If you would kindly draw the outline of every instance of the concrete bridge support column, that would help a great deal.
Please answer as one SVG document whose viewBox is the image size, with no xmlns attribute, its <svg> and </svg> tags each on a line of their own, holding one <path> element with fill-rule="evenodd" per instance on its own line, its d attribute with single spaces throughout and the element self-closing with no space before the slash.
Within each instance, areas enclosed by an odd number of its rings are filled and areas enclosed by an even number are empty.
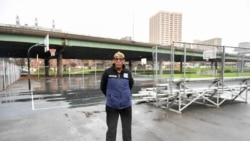
<svg viewBox="0 0 250 141">
<path fill-rule="evenodd" d="M 48 77 L 49 76 L 49 72 L 50 66 L 49 59 L 44 59 L 45 69 L 45 77 Z"/>
<path fill-rule="evenodd" d="M 183 61 L 181 61 L 180 64 L 180 72 L 183 73 Z"/>
<path fill-rule="evenodd" d="M 159 74 L 163 74 L 163 70 L 162 65 L 163 61 L 161 59 L 159 62 Z"/>
<path fill-rule="evenodd" d="M 132 62 L 133 61 L 129 60 L 129 68 L 128 68 L 132 73 Z"/>
<path fill-rule="evenodd" d="M 57 56 L 57 75 L 58 77 L 62 77 L 63 76 L 62 71 L 62 55 L 60 52 Z"/>
</svg>

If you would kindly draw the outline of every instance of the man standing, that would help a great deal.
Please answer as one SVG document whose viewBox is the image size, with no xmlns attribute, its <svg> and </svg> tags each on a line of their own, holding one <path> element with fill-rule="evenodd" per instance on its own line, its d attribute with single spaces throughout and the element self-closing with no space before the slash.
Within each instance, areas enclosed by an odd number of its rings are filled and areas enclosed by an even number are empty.
<svg viewBox="0 0 250 141">
<path fill-rule="evenodd" d="M 108 130 L 107 128 L 106 137 L 106 141 L 115 141 L 116 139 L 117 125 L 119 117 L 120 115 L 122 126 L 122 133 L 123 141 L 131 141 L 132 139 L 131 135 L 132 113 L 131 91 L 132 88 L 134 83 L 131 72 L 127 69 L 125 67 L 125 55 L 122 53 L 118 51 L 118 52 L 114 54 L 113 62 L 113 66 L 105 70 L 102 76 L 101 83 L 100 87 L 106 98 L 106 119 Z"/>
</svg>

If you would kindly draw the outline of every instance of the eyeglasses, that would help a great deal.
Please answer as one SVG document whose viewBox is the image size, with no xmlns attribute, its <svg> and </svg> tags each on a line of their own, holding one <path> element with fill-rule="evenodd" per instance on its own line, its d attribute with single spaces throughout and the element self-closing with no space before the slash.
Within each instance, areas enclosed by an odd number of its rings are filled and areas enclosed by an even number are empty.
<svg viewBox="0 0 250 141">
<path fill-rule="evenodd" d="M 115 61 L 119 61 L 117 60 L 123 61 L 125 59 L 123 58 L 114 58 Z"/>
</svg>

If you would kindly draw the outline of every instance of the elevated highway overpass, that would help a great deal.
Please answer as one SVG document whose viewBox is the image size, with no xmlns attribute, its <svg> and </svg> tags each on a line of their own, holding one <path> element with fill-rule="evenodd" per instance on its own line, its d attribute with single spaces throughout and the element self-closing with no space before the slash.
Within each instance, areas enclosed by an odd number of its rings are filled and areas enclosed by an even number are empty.
<svg viewBox="0 0 250 141">
<path fill-rule="evenodd" d="M 152 60 L 152 47 L 156 46 L 156 44 L 147 43 L 115 39 L 95 37 L 89 36 L 72 34 L 68 33 L 58 32 L 51 30 L 41 30 L 33 28 L 12 26 L 0 25 L 0 57 L 5 58 L 9 57 L 18 58 L 27 58 L 27 54 L 28 48 L 35 44 L 43 42 L 46 35 L 49 34 L 49 40 L 50 48 L 56 49 L 56 55 L 61 54 L 63 59 L 89 59 L 104 60 L 108 60 L 112 59 L 112 55 L 119 50 L 125 53 L 126 57 L 126 60 L 139 60 L 142 58 L 147 58 L 147 60 Z M 44 48 L 40 47 L 36 47 L 30 51 L 30 58 L 36 58 L 37 53 L 40 58 L 45 58 L 50 56 L 50 53 L 44 53 Z M 197 57 L 196 60 L 202 60 L 202 51 L 193 50 L 189 50 L 187 56 Z M 159 54 L 169 52 L 171 47 L 167 46 L 163 52 L 159 50 Z M 176 54 L 183 55 L 181 50 L 178 54 L 178 49 L 176 49 Z M 180 61 L 180 57 L 175 57 L 176 61 Z"/>
<path fill-rule="evenodd" d="M 27 58 L 27 52 L 28 48 L 35 44 L 43 42 L 46 35 L 49 34 L 49 40 L 50 48 L 53 48 L 57 50 L 56 54 L 60 53 L 64 59 L 89 59 L 104 60 L 108 60 L 112 59 L 112 55 L 119 50 L 125 53 L 127 60 L 140 60 L 140 58 L 152 58 L 152 46 L 156 46 L 153 44 L 145 43 L 130 41 L 121 40 L 105 38 L 87 36 L 83 35 L 78 35 L 60 32 L 49 31 L 39 30 L 29 28 L 21 27 L 23 28 L 12 26 L 0 26 L 0 57 Z M 51 55 L 44 52 L 44 48 L 40 47 L 36 47 L 30 51 L 30 57 L 34 59 L 38 53 L 39 58 L 45 58 Z"/>
</svg>

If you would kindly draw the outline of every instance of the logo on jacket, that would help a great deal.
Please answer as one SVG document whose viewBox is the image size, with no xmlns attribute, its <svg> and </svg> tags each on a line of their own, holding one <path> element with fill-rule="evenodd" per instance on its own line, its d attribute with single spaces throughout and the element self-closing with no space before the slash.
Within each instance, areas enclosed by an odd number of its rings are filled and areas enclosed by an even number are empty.
<svg viewBox="0 0 250 141">
<path fill-rule="evenodd" d="M 128 73 L 124 73 L 123 76 L 124 78 L 128 78 Z"/>
</svg>

